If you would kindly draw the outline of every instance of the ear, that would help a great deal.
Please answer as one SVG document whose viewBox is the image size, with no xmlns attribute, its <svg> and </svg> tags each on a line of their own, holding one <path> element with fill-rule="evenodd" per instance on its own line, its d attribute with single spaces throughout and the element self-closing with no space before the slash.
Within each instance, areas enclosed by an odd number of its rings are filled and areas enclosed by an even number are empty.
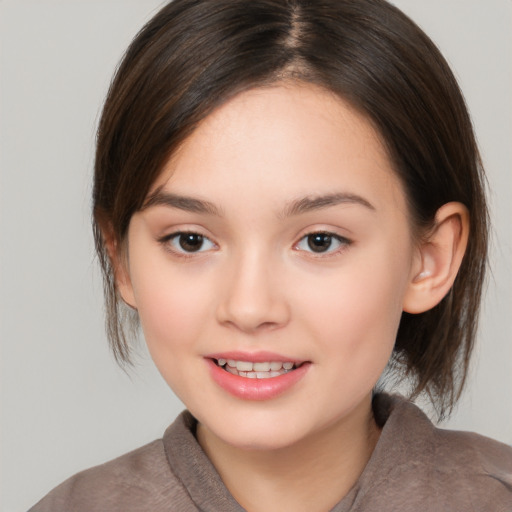
<svg viewBox="0 0 512 512">
<path fill-rule="evenodd" d="M 453 284 L 459 269 L 466 249 L 469 233 L 469 212 L 462 203 L 452 202 L 442 206 L 436 213 L 434 228 L 427 238 L 420 246 L 414 262 L 410 280 L 404 299 L 403 310 L 409 313 L 422 313 L 434 307 L 447 295 Z"/>
<path fill-rule="evenodd" d="M 136 309 L 136 303 L 129 271 L 129 264 L 127 250 L 122 248 L 120 243 L 115 236 L 112 229 L 102 231 L 104 242 L 107 250 L 114 276 L 116 289 L 124 302 L 131 308 Z"/>
</svg>

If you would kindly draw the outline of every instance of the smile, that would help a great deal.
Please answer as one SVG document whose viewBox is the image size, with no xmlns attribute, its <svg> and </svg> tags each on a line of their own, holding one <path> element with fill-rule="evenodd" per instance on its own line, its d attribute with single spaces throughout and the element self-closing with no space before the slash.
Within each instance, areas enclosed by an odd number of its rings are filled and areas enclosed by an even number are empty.
<svg viewBox="0 0 512 512">
<path fill-rule="evenodd" d="M 212 354 L 203 358 L 209 368 L 213 381 L 224 390 L 236 398 L 246 400 L 269 400 L 277 397 L 296 387 L 309 372 L 312 365 L 310 361 L 290 360 L 289 358 L 268 352 L 248 355 L 241 352 L 234 352 L 227 354 Z"/>
<path fill-rule="evenodd" d="M 215 361 L 217 365 L 233 375 L 254 379 L 265 379 L 278 377 L 287 373 L 296 368 L 295 363 L 291 362 L 270 361 L 266 362 L 261 362 L 239 361 L 231 359 L 226 359 L 220 358 Z"/>
</svg>

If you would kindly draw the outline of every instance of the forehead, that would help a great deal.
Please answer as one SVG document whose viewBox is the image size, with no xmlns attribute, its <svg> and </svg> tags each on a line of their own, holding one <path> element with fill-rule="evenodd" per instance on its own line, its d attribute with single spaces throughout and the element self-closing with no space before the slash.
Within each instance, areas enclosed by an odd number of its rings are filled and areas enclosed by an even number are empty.
<svg viewBox="0 0 512 512">
<path fill-rule="evenodd" d="M 228 198 L 231 194 L 242 195 L 246 190 L 250 196 L 256 191 L 265 196 L 285 199 L 294 196 L 330 194 L 334 188 L 342 188 L 341 192 L 369 195 L 374 203 L 396 202 L 404 204 L 402 187 L 392 168 L 387 152 L 371 122 L 338 96 L 318 86 L 294 83 L 254 89 L 241 93 L 217 109 L 204 120 L 167 163 L 151 190 L 163 188 L 189 195 L 213 194 Z"/>
</svg>

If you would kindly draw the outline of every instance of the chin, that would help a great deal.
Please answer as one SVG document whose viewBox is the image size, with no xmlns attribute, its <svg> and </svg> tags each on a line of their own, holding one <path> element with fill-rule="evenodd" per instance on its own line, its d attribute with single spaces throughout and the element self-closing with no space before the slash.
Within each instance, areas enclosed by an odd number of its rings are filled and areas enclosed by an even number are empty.
<svg viewBox="0 0 512 512">
<path fill-rule="evenodd" d="M 248 427 L 247 429 L 240 430 L 236 432 L 231 431 L 223 433 L 219 432 L 217 435 L 226 443 L 241 450 L 252 451 L 274 451 L 287 448 L 294 445 L 304 437 L 295 431 L 290 431 L 282 427 L 277 428 L 257 429 Z"/>
<path fill-rule="evenodd" d="M 294 415 L 289 411 L 266 410 L 250 411 L 245 410 L 230 414 L 226 411 L 220 416 L 213 418 L 204 417 L 203 421 L 199 420 L 212 434 L 223 442 L 238 449 L 252 451 L 272 451 L 286 448 L 292 446 L 308 437 L 317 430 L 310 418 L 299 415 Z"/>
</svg>

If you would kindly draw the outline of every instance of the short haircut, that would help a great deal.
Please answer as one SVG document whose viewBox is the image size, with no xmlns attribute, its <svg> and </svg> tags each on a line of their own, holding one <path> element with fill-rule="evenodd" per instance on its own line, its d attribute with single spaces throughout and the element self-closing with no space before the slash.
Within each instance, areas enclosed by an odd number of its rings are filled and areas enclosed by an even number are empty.
<svg viewBox="0 0 512 512">
<path fill-rule="evenodd" d="M 432 227 L 437 209 L 449 201 L 460 201 L 470 210 L 470 241 L 458 275 L 450 292 L 435 308 L 420 314 L 403 313 L 390 366 L 412 384 L 412 396 L 427 392 L 441 417 L 452 409 L 463 389 L 476 332 L 481 296 L 487 263 L 488 215 L 485 198 L 485 178 L 469 114 L 453 73 L 435 45 L 414 22 L 385 0 L 175 0 L 161 9 L 141 30 L 128 49 L 110 86 L 98 130 L 93 199 L 93 212 L 96 247 L 104 277 L 108 337 L 118 362 L 130 362 L 130 337 L 136 321 L 136 313 L 130 313 L 117 292 L 113 268 L 105 244 L 105 233 L 123 245 L 132 215 L 141 209 L 153 183 L 170 157 L 206 116 L 238 93 L 256 87 L 264 87 L 284 81 L 311 83 L 325 88 L 351 104 L 376 127 L 406 193 L 413 231 L 420 239 Z"/>
</svg>

